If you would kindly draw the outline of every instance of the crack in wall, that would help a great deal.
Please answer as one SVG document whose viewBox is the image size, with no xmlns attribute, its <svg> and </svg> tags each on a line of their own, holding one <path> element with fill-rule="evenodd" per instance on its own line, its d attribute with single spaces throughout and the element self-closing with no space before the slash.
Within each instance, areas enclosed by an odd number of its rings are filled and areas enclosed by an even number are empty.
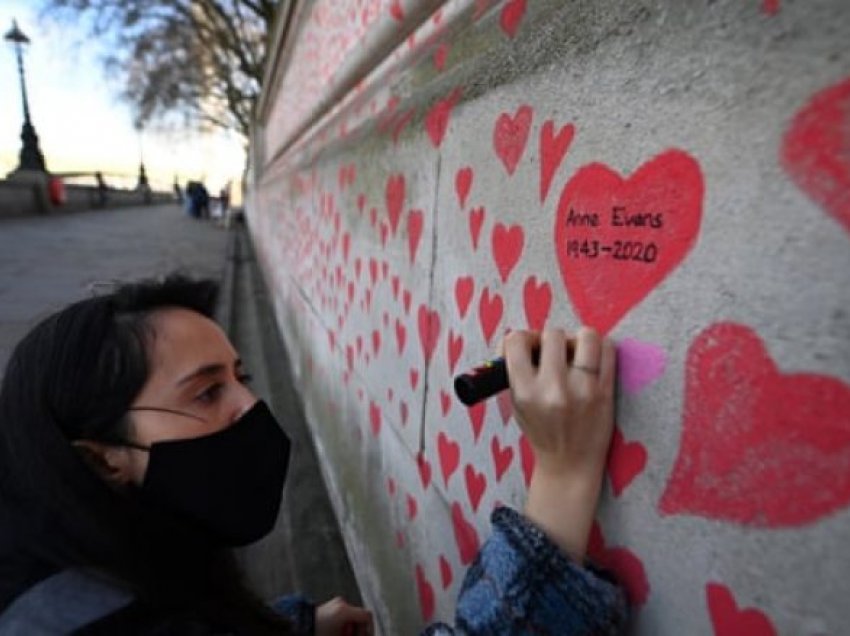
<svg viewBox="0 0 850 636">
<path fill-rule="evenodd" d="M 435 183 L 431 217 L 432 221 L 431 252 L 431 259 L 428 276 L 428 290 L 427 305 L 429 313 L 427 326 L 429 338 L 432 331 L 433 310 L 432 305 L 434 290 L 435 271 L 437 251 L 438 233 L 439 190 L 440 186 L 442 155 L 437 154 Z M 426 356 L 423 381 L 423 396 L 420 417 L 418 454 L 424 453 L 425 421 L 429 389 L 429 375 L 431 356 Z"/>
</svg>

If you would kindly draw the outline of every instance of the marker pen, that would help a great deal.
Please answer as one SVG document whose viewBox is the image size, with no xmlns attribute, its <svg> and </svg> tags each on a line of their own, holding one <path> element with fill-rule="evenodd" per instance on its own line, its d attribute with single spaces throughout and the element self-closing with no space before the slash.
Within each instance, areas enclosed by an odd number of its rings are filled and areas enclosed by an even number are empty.
<svg viewBox="0 0 850 636">
<path fill-rule="evenodd" d="M 454 389 L 459 400 L 467 406 L 472 406 L 508 388 L 509 384 L 506 362 L 504 357 L 499 357 L 488 361 L 466 373 L 458 375 L 454 380 Z M 573 341 L 568 341 L 567 358 L 568 363 L 572 361 L 575 345 Z M 538 367 L 540 354 L 539 349 L 535 347 L 532 351 L 532 364 Z"/>
</svg>

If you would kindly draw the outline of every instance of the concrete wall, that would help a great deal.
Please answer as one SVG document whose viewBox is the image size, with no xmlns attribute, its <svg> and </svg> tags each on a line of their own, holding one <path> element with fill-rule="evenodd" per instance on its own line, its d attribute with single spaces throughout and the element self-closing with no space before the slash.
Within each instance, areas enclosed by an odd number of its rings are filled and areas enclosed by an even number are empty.
<svg viewBox="0 0 850 636">
<path fill-rule="evenodd" d="M 620 367 L 618 427 L 590 552 L 620 575 L 631 596 L 636 634 L 845 634 L 850 590 L 850 143 L 850 6 L 845 0 L 716 0 L 712 2 L 581 0 L 504 1 L 318 0 L 285 5 L 253 144 L 247 213 L 330 489 L 365 598 L 386 634 L 407 634 L 431 619 L 449 619 L 466 566 L 488 534 L 488 514 L 497 502 L 521 506 L 533 461 L 504 398 L 468 411 L 452 395 L 452 376 L 489 357 L 505 329 L 590 323 L 618 340 Z"/>
<path fill-rule="evenodd" d="M 49 213 L 81 211 L 103 207 L 110 209 L 121 207 L 163 203 L 174 200 L 173 193 L 149 193 L 147 200 L 143 192 L 135 190 L 108 189 L 105 204 L 101 205 L 97 189 L 93 187 L 76 185 L 65 185 L 66 202 L 61 205 L 52 205 L 48 197 L 45 183 L 41 180 L 0 180 L 0 218 Z"/>
</svg>

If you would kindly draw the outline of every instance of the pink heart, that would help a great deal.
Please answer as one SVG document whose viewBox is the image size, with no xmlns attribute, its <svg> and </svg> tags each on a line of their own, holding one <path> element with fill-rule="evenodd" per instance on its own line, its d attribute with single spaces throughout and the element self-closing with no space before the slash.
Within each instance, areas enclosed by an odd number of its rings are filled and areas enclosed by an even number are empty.
<svg viewBox="0 0 850 636">
<path fill-rule="evenodd" d="M 667 362 L 667 356 L 664 350 L 657 345 L 630 338 L 625 338 L 617 344 L 617 370 L 621 387 L 629 394 L 634 394 L 647 387 L 664 374 Z"/>
</svg>

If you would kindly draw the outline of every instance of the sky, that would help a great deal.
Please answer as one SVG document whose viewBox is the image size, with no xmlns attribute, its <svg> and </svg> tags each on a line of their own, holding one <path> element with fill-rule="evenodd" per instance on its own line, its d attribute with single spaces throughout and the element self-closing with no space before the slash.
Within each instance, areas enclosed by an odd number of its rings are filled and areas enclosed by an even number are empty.
<svg viewBox="0 0 850 636">
<path fill-rule="evenodd" d="M 141 135 L 134 129 L 131 108 L 120 99 L 121 78 L 107 77 L 101 62 L 105 45 L 92 39 L 83 25 L 59 24 L 48 16 L 40 16 L 41 0 L 0 0 L 0 34 L 5 35 L 17 18 L 19 28 L 30 38 L 30 44 L 25 47 L 24 62 L 31 117 L 48 170 L 52 172 L 95 171 L 123 174 L 134 183 L 142 156 L 152 186 L 170 188 L 176 176 L 182 185 L 189 179 L 203 179 L 209 190 L 215 193 L 228 181 L 240 182 L 246 154 L 239 139 L 226 133 L 204 134 L 195 132 L 165 133 L 145 128 Z M 12 44 L 4 40 L 0 44 L 0 179 L 16 168 L 21 144 L 20 137 L 23 115 L 17 65 Z"/>
</svg>

